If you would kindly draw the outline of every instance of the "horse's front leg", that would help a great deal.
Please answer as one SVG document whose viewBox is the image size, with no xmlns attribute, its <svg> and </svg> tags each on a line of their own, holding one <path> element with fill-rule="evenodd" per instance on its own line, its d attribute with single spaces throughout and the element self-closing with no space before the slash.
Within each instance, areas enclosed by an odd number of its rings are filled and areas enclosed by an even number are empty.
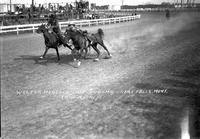
<svg viewBox="0 0 200 139">
<path fill-rule="evenodd" d="M 84 58 L 85 59 L 87 55 L 88 51 L 87 48 L 82 48 L 80 51 L 79 55 L 79 59 L 82 58 Z M 84 53 L 84 51 L 85 51 L 85 52 Z"/>
<path fill-rule="evenodd" d="M 81 63 L 80 59 L 79 61 L 79 55 L 78 57 L 79 53 L 77 49 L 76 51 L 75 47 L 72 51 L 72 57 L 74 62 L 77 62 L 77 67 L 79 67 Z"/>
<path fill-rule="evenodd" d="M 85 60 L 88 53 L 88 48 L 90 53 L 91 43 L 92 45 L 91 41 L 87 41 L 86 40 L 84 49 L 85 51 L 84 58 Z"/>
<path fill-rule="evenodd" d="M 58 47 L 55 48 L 56 50 L 58 60 L 59 62 L 60 58 L 58 48 Z"/>
<path fill-rule="evenodd" d="M 88 48 L 85 48 L 84 60 L 85 59 L 86 59 L 87 54 L 88 52 Z"/>
<path fill-rule="evenodd" d="M 40 59 L 46 58 L 45 57 L 47 52 L 49 48 L 46 46 L 44 54 L 41 56 L 40 55 Z"/>
<path fill-rule="evenodd" d="M 77 56 L 77 52 L 76 48 L 73 48 L 71 52 L 72 57 L 73 61 L 77 61 L 76 54 Z"/>
</svg>

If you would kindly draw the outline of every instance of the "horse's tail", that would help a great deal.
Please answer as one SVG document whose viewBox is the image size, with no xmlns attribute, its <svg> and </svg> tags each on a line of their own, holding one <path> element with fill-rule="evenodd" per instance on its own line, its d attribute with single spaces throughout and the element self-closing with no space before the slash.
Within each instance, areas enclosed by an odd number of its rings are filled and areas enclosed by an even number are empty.
<svg viewBox="0 0 200 139">
<path fill-rule="evenodd" d="M 100 27 L 97 32 L 101 39 L 103 39 L 104 35 L 104 33 L 102 29 Z"/>
</svg>

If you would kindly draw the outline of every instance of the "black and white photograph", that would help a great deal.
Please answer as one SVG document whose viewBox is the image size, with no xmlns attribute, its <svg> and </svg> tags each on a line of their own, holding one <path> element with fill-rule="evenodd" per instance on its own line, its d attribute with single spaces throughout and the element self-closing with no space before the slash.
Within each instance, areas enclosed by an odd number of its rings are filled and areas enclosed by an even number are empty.
<svg viewBox="0 0 200 139">
<path fill-rule="evenodd" d="M 1 126 L 0 139 L 200 139 L 200 0 L 0 0 L 0 28 L 1 94 Z"/>
</svg>

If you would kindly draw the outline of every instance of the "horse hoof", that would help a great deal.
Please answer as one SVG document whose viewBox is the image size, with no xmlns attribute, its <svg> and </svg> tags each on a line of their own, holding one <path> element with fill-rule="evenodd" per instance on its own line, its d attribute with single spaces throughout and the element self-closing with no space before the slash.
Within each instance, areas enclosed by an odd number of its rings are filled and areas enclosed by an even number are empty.
<svg viewBox="0 0 200 139">
<path fill-rule="evenodd" d="M 45 57 L 41 56 L 38 58 L 42 59 Z"/>
<path fill-rule="evenodd" d="M 81 61 L 78 61 L 76 65 L 74 66 L 75 68 L 79 68 L 81 64 Z"/>
<path fill-rule="evenodd" d="M 78 61 L 77 66 L 79 67 L 81 65 L 81 61 Z"/>
<path fill-rule="evenodd" d="M 99 60 L 99 58 L 97 58 L 93 60 L 95 61 L 93 62 L 98 62 Z"/>
<path fill-rule="evenodd" d="M 73 62 L 76 62 L 77 60 L 78 59 L 73 59 Z"/>
<path fill-rule="evenodd" d="M 108 55 L 110 56 L 107 56 L 103 59 L 108 59 L 112 58 L 112 55 Z"/>
</svg>

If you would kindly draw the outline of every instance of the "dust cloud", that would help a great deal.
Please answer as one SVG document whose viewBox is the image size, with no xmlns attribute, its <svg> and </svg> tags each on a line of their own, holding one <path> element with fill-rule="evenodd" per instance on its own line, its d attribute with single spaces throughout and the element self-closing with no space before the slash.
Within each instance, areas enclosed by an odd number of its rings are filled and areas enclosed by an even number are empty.
<svg viewBox="0 0 200 139">
<path fill-rule="evenodd" d="M 121 30 L 121 32 L 113 38 L 108 41 L 104 41 L 107 46 L 108 44 L 111 51 L 117 51 L 121 53 L 125 52 L 128 48 L 133 49 L 138 46 L 136 45 L 141 42 L 145 43 L 145 45 L 148 45 L 153 44 L 163 39 L 164 39 L 164 37 L 173 35 L 179 32 L 180 31 L 186 31 L 194 27 L 200 23 L 200 14 L 197 12 L 185 12 L 181 13 L 177 13 L 177 14 L 173 16 L 168 20 L 162 16 L 159 16 L 160 18 L 161 19 L 149 18 L 149 22 L 148 24 L 148 20 L 139 19 L 142 20 L 136 24 L 133 28 L 125 28 L 124 26 L 124 30 Z M 140 23 L 142 22 L 147 22 L 145 23 Z M 129 46 L 133 47 L 129 48 Z M 157 21 L 152 21 L 155 20 Z M 153 24 L 151 23 L 154 22 Z"/>
</svg>

